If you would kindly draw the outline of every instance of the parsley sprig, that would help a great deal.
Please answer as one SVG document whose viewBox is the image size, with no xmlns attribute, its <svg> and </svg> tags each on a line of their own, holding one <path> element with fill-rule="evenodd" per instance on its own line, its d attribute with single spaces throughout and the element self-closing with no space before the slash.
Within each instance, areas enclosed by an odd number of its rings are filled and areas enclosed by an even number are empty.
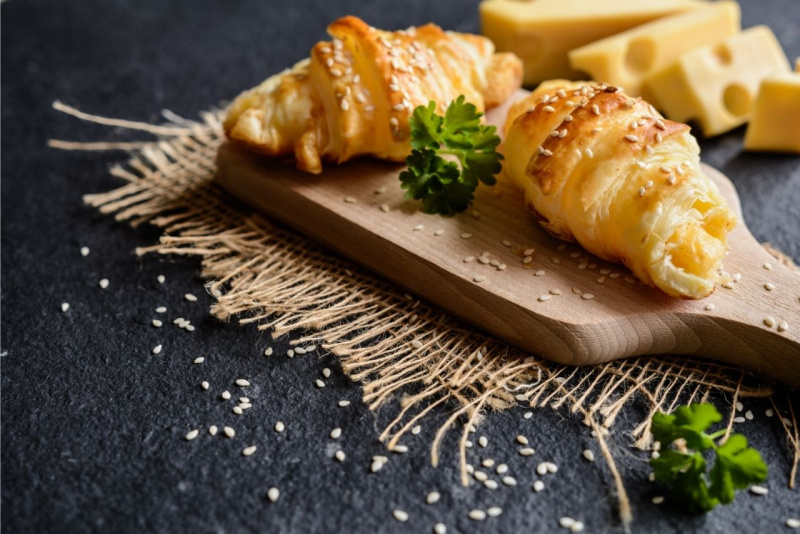
<svg viewBox="0 0 800 534">
<path fill-rule="evenodd" d="M 428 213 L 437 213 L 450 216 L 465 210 L 472 202 L 475 190 L 480 182 L 493 186 L 496 182 L 494 177 L 501 169 L 502 155 L 495 150 L 500 142 L 495 127 L 481 124 L 480 119 L 482 115 L 473 104 L 466 102 L 462 94 L 449 105 L 443 117 L 437 114 L 435 101 L 426 106 L 417 106 L 410 119 L 412 152 L 406 160 L 408 168 L 399 174 L 403 189 L 407 189 L 406 197 L 422 201 L 423 210 Z M 449 156 L 458 161 L 451 161 L 441 156 Z"/>
<path fill-rule="evenodd" d="M 692 404 L 677 408 L 672 414 L 656 413 L 652 419 L 652 433 L 655 440 L 661 443 L 660 456 L 650 460 L 656 481 L 667 484 L 674 500 L 683 504 L 691 511 L 709 511 L 719 503 L 727 504 L 733 501 L 736 489 L 746 489 L 749 485 L 766 481 L 767 467 L 758 451 L 748 446 L 747 438 L 740 434 L 731 434 L 723 444 L 717 445 L 715 440 L 725 434 L 725 429 L 709 434 L 704 433 L 712 425 L 723 418 L 712 404 Z M 706 460 L 703 453 L 711 450 L 717 458 L 708 476 Z"/>
</svg>

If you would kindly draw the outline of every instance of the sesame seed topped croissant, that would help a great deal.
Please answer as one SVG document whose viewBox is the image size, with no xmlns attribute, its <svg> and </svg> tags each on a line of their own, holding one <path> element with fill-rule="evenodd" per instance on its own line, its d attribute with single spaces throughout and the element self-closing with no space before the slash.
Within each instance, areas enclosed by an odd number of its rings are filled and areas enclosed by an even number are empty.
<svg viewBox="0 0 800 534">
<path fill-rule="evenodd" d="M 323 161 L 341 162 L 364 155 L 400 162 L 411 152 L 409 118 L 415 107 L 436 101 L 438 112 L 443 113 L 449 103 L 462 94 L 481 111 L 498 105 L 521 85 L 522 64 L 514 54 L 495 54 L 492 42 L 483 36 L 444 31 L 432 24 L 394 32 L 380 31 L 351 15 L 334 21 L 327 29 L 333 41 L 317 43 L 311 50 L 311 56 L 239 96 L 229 108 L 224 127 L 229 138 L 255 151 L 274 156 L 294 155 L 298 169 L 312 173 L 321 173 Z"/>
<path fill-rule="evenodd" d="M 620 89 L 602 84 L 555 80 L 543 84 L 534 92 L 511 107 L 505 127 L 505 173 L 524 190 L 527 204 L 533 209 L 548 232 L 563 239 L 575 241 L 600 258 L 625 264 L 639 279 L 675 297 L 702 298 L 712 293 L 721 275 L 721 262 L 727 251 L 727 233 L 735 226 L 736 218 L 712 181 L 703 172 L 700 166 L 698 145 L 687 125 L 666 120 L 647 102 L 627 96 Z"/>
</svg>

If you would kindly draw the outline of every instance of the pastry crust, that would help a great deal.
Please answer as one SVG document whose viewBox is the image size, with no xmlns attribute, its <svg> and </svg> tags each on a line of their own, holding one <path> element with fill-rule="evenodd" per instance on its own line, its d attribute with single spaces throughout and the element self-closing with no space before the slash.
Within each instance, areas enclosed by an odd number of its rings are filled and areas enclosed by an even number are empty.
<svg viewBox="0 0 800 534">
<path fill-rule="evenodd" d="M 537 214 L 543 227 L 557 237 L 578 242 L 589 251 L 606 260 L 624 263 L 640 279 L 674 296 L 700 298 L 710 295 L 720 277 L 720 266 L 727 249 L 726 236 L 737 220 L 712 181 L 702 173 L 699 163 L 699 148 L 687 125 L 666 120 L 647 102 L 627 96 L 620 89 L 602 84 L 557 80 L 544 84 L 528 97 L 512 106 L 506 123 L 505 174 L 524 189 L 527 203 Z"/>
<path fill-rule="evenodd" d="M 323 161 L 341 162 L 364 155 L 401 162 L 410 152 L 409 117 L 415 107 L 435 101 L 440 114 L 458 96 L 463 95 L 481 111 L 500 104 L 521 85 L 522 64 L 514 54 L 495 54 L 492 42 L 481 36 L 444 31 L 433 23 L 392 33 L 375 29 L 356 17 L 346 16 L 333 22 L 327 29 L 333 41 L 316 43 L 309 57 L 239 96 L 230 107 L 224 125 L 228 137 L 252 150 L 273 156 L 294 154 L 299 169 L 312 173 L 321 173 Z"/>
</svg>

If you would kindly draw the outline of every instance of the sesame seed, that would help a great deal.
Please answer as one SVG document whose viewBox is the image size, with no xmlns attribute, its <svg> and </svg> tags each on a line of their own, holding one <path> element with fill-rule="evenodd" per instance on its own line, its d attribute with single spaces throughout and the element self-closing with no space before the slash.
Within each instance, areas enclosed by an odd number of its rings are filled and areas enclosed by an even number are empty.
<svg viewBox="0 0 800 534">
<path fill-rule="evenodd" d="M 354 197 L 350 196 L 345 196 L 343 200 L 344 200 L 345 203 L 356 203 L 356 199 Z"/>
<path fill-rule="evenodd" d="M 411 341 L 411 345 L 415 348 L 417 349 L 421 349 L 423 346 L 422 342 L 417 339 L 415 339 Z"/>
<path fill-rule="evenodd" d="M 240 406 L 235 406 L 234 408 L 233 406 L 232 412 L 237 415 L 242 415 L 243 413 L 243 408 Z"/>
<path fill-rule="evenodd" d="M 641 161 L 637 161 L 636 164 L 639 168 L 644 169 L 646 169 L 648 166 L 645 162 Z"/>
<path fill-rule="evenodd" d="M 478 438 L 478 443 L 480 447 L 484 448 L 487 447 L 488 443 L 488 438 L 487 438 L 484 436 L 480 436 L 479 440 Z"/>
<path fill-rule="evenodd" d="M 152 349 L 152 353 L 156 355 L 160 353 L 162 349 L 162 345 L 160 344 L 159 344 Z"/>
<path fill-rule="evenodd" d="M 586 148 L 584 151 L 587 157 L 591 158 L 589 159 L 593 158 L 593 152 L 591 148 Z"/>
<path fill-rule="evenodd" d="M 385 464 L 383 462 L 379 461 L 372 461 L 370 468 L 371 473 L 375 473 L 381 470 Z"/>
<path fill-rule="evenodd" d="M 704 308 L 707 311 L 711 311 L 715 309 L 715 305 L 710 303 L 708 304 L 706 304 Z"/>
<path fill-rule="evenodd" d="M 275 487 L 271 487 L 267 492 L 267 496 L 268 500 L 274 503 L 278 500 L 280 495 L 280 491 L 276 488 Z"/>
<path fill-rule="evenodd" d="M 417 224 L 419 225 L 414 226 L 412 230 L 415 231 L 419 231 L 424 229 L 424 226 L 421 224 Z"/>
<path fill-rule="evenodd" d="M 257 448 L 254 444 L 253 446 L 245 447 L 247 448 L 243 449 L 242 454 L 244 456 L 251 456 L 257 449 Z"/>
<path fill-rule="evenodd" d="M 426 503 L 429 504 L 434 504 L 440 500 L 440 495 L 437 491 L 432 491 L 427 495 L 426 499 Z"/>
<path fill-rule="evenodd" d="M 100 288 L 105 289 L 109 286 L 109 280 L 104 278 L 99 281 L 99 284 Z"/>
<path fill-rule="evenodd" d="M 549 157 L 553 155 L 553 152 L 548 149 L 544 149 L 541 154 L 542 155 L 546 157 Z"/>
<path fill-rule="evenodd" d="M 540 480 L 536 480 L 533 484 L 533 490 L 538 493 L 539 492 L 543 490 L 545 485 L 543 481 Z"/>
<path fill-rule="evenodd" d="M 744 416 L 746 420 L 753 420 L 754 416 L 753 412 L 749 410 L 745 413 L 745 416 Z"/>
<path fill-rule="evenodd" d="M 490 517 L 496 517 L 502 514 L 502 508 L 498 507 L 494 506 L 496 507 L 491 507 L 487 509 L 487 515 Z"/>
<path fill-rule="evenodd" d="M 568 132 L 567 129 L 563 129 L 558 133 L 558 137 L 561 139 L 565 138 Z"/>
<path fill-rule="evenodd" d="M 471 233 L 463 232 L 465 233 L 461 233 L 460 237 L 463 239 L 468 239 L 472 237 L 472 235 Z"/>
<path fill-rule="evenodd" d="M 722 288 L 723 287 L 727 289 L 733 289 L 733 282 L 729 281 L 722 284 Z"/>
<path fill-rule="evenodd" d="M 583 293 L 580 297 L 584 300 L 589 300 L 594 298 L 594 295 L 589 293 Z"/>
<path fill-rule="evenodd" d="M 659 143 L 661 143 L 663 140 L 661 133 L 657 132 L 656 135 L 656 141 Z"/>
<path fill-rule="evenodd" d="M 669 175 L 667 179 L 668 184 L 673 185 L 677 182 L 677 178 L 673 175 Z"/>
<path fill-rule="evenodd" d="M 390 210 L 390 208 L 387 203 L 386 205 L 385 203 L 380 205 L 380 210 L 385 213 L 388 213 Z"/>
<path fill-rule="evenodd" d="M 563 517 L 559 519 L 559 525 L 563 528 L 570 528 L 575 522 L 575 520 L 569 517 Z"/>
<path fill-rule="evenodd" d="M 744 409 L 744 406 L 742 402 L 738 401 L 735 404 L 735 408 L 738 413 Z"/>
<path fill-rule="evenodd" d="M 338 406 L 342 407 L 346 407 L 350 405 L 350 401 L 346 400 L 341 400 L 338 402 Z"/>
<path fill-rule="evenodd" d="M 90 252 L 90 251 L 89 247 L 85 246 L 84 246 L 80 248 L 80 254 L 84 257 L 88 256 Z"/>
<path fill-rule="evenodd" d="M 321 380 L 320 379 L 316 379 L 315 382 L 316 387 L 319 388 L 323 388 L 325 387 L 325 383 Z"/>
<path fill-rule="evenodd" d="M 547 294 L 546 294 L 538 297 L 538 301 L 541 302 L 545 302 L 550 300 L 551 298 L 551 296 Z"/>
<path fill-rule="evenodd" d="M 646 191 L 645 187 L 640 187 L 638 191 L 639 196 L 642 197 L 643 197 Z"/>
<path fill-rule="evenodd" d="M 251 384 L 248 380 L 244 379 L 237 379 L 235 382 L 236 385 L 240 387 L 249 387 Z"/>
<path fill-rule="evenodd" d="M 417 425 L 413 427 L 411 431 L 412 435 L 418 435 L 421 431 L 422 429 L 420 425 Z"/>
<path fill-rule="evenodd" d="M 480 283 L 486 280 L 486 277 L 482 275 L 476 275 L 473 277 L 473 281 L 477 283 Z"/>
<path fill-rule="evenodd" d="M 597 278 L 596 281 L 598 284 L 602 284 L 605 282 L 606 278 L 605 276 L 601 276 Z"/>
<path fill-rule="evenodd" d="M 623 137 L 626 139 L 626 140 L 633 143 L 638 142 L 639 139 L 638 138 L 636 135 L 628 134 Z"/>
<path fill-rule="evenodd" d="M 551 106 L 547 105 L 542 108 L 545 112 L 554 112 L 555 110 L 556 109 Z"/>
<path fill-rule="evenodd" d="M 434 237 L 435 236 L 441 236 L 444 232 L 444 230 L 442 229 L 438 229 L 433 232 Z"/>
<path fill-rule="evenodd" d="M 215 425 L 211 425 L 208 430 L 208 431 L 211 436 L 215 436 L 216 435 L 218 431 L 218 427 Z"/>
<path fill-rule="evenodd" d="M 772 266 L 771 263 L 767 262 L 766 262 L 763 264 L 763 268 L 767 270 L 772 270 Z"/>
<path fill-rule="evenodd" d="M 470 255 L 467 256 L 463 258 L 463 260 L 464 263 L 468 263 L 473 261 L 475 259 L 474 256 Z"/>
<path fill-rule="evenodd" d="M 232 427 L 226 426 L 223 429 L 223 433 L 227 436 L 225 437 L 231 438 L 235 437 L 235 431 Z"/>
<path fill-rule="evenodd" d="M 226 390 L 221 394 L 221 398 L 224 400 L 228 400 L 232 397 L 231 396 L 230 392 Z"/>
<path fill-rule="evenodd" d="M 582 532 L 584 528 L 584 524 L 579 521 L 575 521 L 570 527 L 570 531 L 573 532 Z"/>
<path fill-rule="evenodd" d="M 482 466 L 487 468 L 491 468 L 494 464 L 494 460 L 490 458 L 485 458 L 481 463 Z"/>
<path fill-rule="evenodd" d="M 532 418 L 533 414 L 532 412 L 526 412 L 523 416 L 523 418 L 527 420 L 528 419 Z"/>
<path fill-rule="evenodd" d="M 396 111 L 403 111 L 405 108 L 404 104 L 400 103 L 396 104 L 395 104 L 392 109 Z"/>
<path fill-rule="evenodd" d="M 551 136 L 549 137 L 555 138 L 559 136 L 559 131 L 555 130 L 553 131 L 551 131 L 549 135 Z"/>
<path fill-rule="evenodd" d="M 593 114 L 599 116 L 600 114 L 600 110 L 598 106 L 599 105 L 594 104 L 593 106 L 592 104 L 591 110 Z"/>
<path fill-rule="evenodd" d="M 664 123 L 661 119 L 657 119 L 655 122 L 656 127 L 661 130 L 666 130 L 665 124 Z"/>
<path fill-rule="evenodd" d="M 776 322 L 774 318 L 770 317 L 765 317 L 763 320 L 764 325 L 765 325 L 770 328 L 773 328 L 776 324 Z"/>
<path fill-rule="evenodd" d="M 264 352 L 264 356 L 271 356 L 273 353 L 274 352 L 272 347 L 267 347 Z"/>
<path fill-rule="evenodd" d="M 568 123 L 573 121 L 573 116 L 569 115 L 566 115 L 563 120 Z"/>
<path fill-rule="evenodd" d="M 535 453 L 535 449 L 528 447 L 519 450 L 519 455 L 524 456 L 526 457 L 531 456 Z"/>
<path fill-rule="evenodd" d="M 558 257 L 554 256 L 551 257 L 551 262 L 555 264 L 560 264 L 560 260 Z"/>
<path fill-rule="evenodd" d="M 192 302 L 197 301 L 197 297 L 195 295 L 188 293 L 184 296 L 186 300 Z"/>
<path fill-rule="evenodd" d="M 764 288 L 768 291 L 772 291 L 775 287 L 774 284 L 768 282 L 764 284 Z"/>
<path fill-rule="evenodd" d="M 207 381 L 203 381 L 202 383 L 201 381 L 201 386 L 204 390 L 208 390 L 210 386 L 210 385 Z"/>
<path fill-rule="evenodd" d="M 786 320 L 782 321 L 778 324 L 778 331 L 781 332 L 788 330 L 788 324 Z"/>
<path fill-rule="evenodd" d="M 473 510 L 472 510 L 468 513 L 468 517 L 473 520 L 480 521 L 484 520 L 486 518 L 486 514 L 483 510 L 475 509 Z"/>
<path fill-rule="evenodd" d="M 481 482 L 486 482 L 484 481 L 488 480 L 488 476 L 485 472 L 481 471 L 476 471 L 473 473 L 473 477 L 477 480 Z"/>
<path fill-rule="evenodd" d="M 786 520 L 786 525 L 787 527 L 795 529 L 800 528 L 800 519 L 792 518 L 790 518 Z"/>
<path fill-rule="evenodd" d="M 188 441 L 194 440 L 199 434 L 199 432 L 197 429 L 193 429 L 186 434 L 185 439 Z"/>
<path fill-rule="evenodd" d="M 345 453 L 341 450 L 337 450 L 334 456 L 336 460 L 340 462 L 344 462 L 346 458 L 346 457 Z"/>
<path fill-rule="evenodd" d="M 193 362 L 193 364 L 200 364 L 204 362 L 204 357 L 197 357 Z"/>
<path fill-rule="evenodd" d="M 333 68 L 329 69 L 331 76 L 336 77 L 340 77 L 342 74 L 342 72 L 338 69 Z"/>
<path fill-rule="evenodd" d="M 739 416 L 733 419 L 733 422 L 739 424 L 739 423 L 743 423 L 747 420 L 743 417 Z"/>
<path fill-rule="evenodd" d="M 393 517 L 399 522 L 406 522 L 409 518 L 408 514 L 404 511 L 398 509 L 393 511 Z"/>
<path fill-rule="evenodd" d="M 60 308 L 62 312 L 67 312 L 69 308 L 70 304 L 65 302 L 63 303 L 62 303 Z"/>
<path fill-rule="evenodd" d="M 537 270 L 534 274 L 534 276 L 543 276 L 545 274 L 545 270 Z"/>
<path fill-rule="evenodd" d="M 651 502 L 656 505 L 659 505 L 663 503 L 665 499 L 663 496 L 656 496 L 652 498 Z"/>
<path fill-rule="evenodd" d="M 442 523 L 438 523 L 434 526 L 433 531 L 434 529 L 434 534 L 446 534 L 447 530 L 446 526 Z"/>
<path fill-rule="evenodd" d="M 518 484 L 517 483 L 516 479 L 510 476 L 506 476 L 502 478 L 502 480 L 503 484 L 507 486 L 515 486 Z"/>
<path fill-rule="evenodd" d="M 769 418 L 769 417 L 773 417 L 774 413 L 773 409 L 766 409 L 765 412 L 765 416 Z"/>
<path fill-rule="evenodd" d="M 349 102 L 345 99 L 343 98 L 340 102 L 340 107 L 342 111 L 348 111 L 350 107 Z"/>
</svg>

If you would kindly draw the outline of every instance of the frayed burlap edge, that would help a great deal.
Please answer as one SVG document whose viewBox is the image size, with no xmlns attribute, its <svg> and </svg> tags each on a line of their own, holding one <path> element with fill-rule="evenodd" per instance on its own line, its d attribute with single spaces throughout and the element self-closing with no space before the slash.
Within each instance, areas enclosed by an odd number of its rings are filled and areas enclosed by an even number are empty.
<svg viewBox="0 0 800 534">
<path fill-rule="evenodd" d="M 110 192 L 85 196 L 85 202 L 134 226 L 149 222 L 164 232 L 157 245 L 137 249 L 137 254 L 156 253 L 196 256 L 202 259 L 202 275 L 210 281 L 206 287 L 217 300 L 210 312 L 223 321 L 236 317 L 241 324 L 253 324 L 277 337 L 294 330 L 304 334 L 294 344 L 317 343 L 337 356 L 346 375 L 362 384 L 364 401 L 372 411 L 394 398 L 400 398 L 398 415 L 379 436 L 391 448 L 428 413 L 445 405 L 456 408 L 437 432 L 431 451 L 433 465 L 438 463 L 441 442 L 447 431 L 457 427 L 460 432 L 459 449 L 462 483 L 469 484 L 466 453 L 469 434 L 489 410 L 503 410 L 518 405 L 564 409 L 580 415 L 597 439 L 613 479 L 624 526 L 633 518 L 623 482 L 605 439 L 624 406 L 633 399 L 642 399 L 650 410 L 630 432 L 637 448 L 651 446 L 650 419 L 654 411 L 670 411 L 680 403 L 704 401 L 717 392 L 729 399 L 727 429 L 732 430 L 736 403 L 744 397 L 769 397 L 784 427 L 794 463 L 788 485 L 793 488 L 800 452 L 797 419 L 790 402 L 785 409 L 772 386 L 763 384 L 739 368 L 687 358 L 641 357 L 584 368 L 571 368 L 526 355 L 382 281 L 308 239 L 276 225 L 242 207 L 213 182 L 217 149 L 223 139 L 220 110 L 201 113 L 201 122 L 187 121 L 167 111 L 163 114 L 172 124 L 160 126 L 94 116 L 56 102 L 53 108 L 90 122 L 156 134 L 158 141 L 146 143 L 80 143 L 52 140 L 49 146 L 70 150 L 130 150 L 132 159 L 109 172 L 127 183 Z M 765 243 L 766 249 L 785 265 L 793 266 L 790 259 Z"/>
</svg>

